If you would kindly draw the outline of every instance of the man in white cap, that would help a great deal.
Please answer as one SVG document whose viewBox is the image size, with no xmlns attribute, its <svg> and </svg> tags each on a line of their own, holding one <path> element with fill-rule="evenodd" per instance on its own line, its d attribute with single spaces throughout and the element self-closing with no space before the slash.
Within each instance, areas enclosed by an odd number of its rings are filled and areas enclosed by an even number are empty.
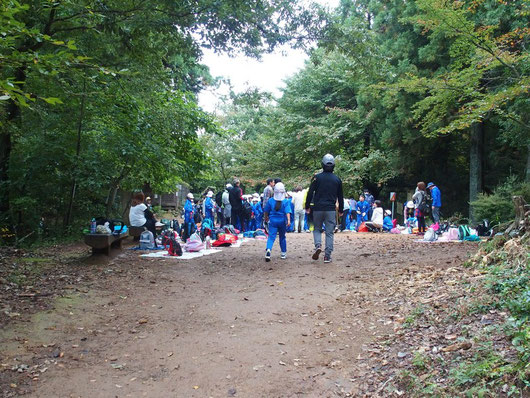
<svg viewBox="0 0 530 398">
<path fill-rule="evenodd" d="M 307 213 L 311 212 L 311 204 L 313 204 L 312 208 L 314 228 L 313 234 L 315 249 L 312 258 L 317 261 L 322 250 L 321 247 L 321 241 L 322 225 L 325 224 L 325 232 L 326 236 L 324 262 L 330 263 L 333 249 L 334 233 L 336 225 L 336 205 L 338 200 L 338 210 L 339 216 L 342 216 L 344 203 L 342 181 L 333 172 L 335 165 L 335 158 L 330 154 L 326 154 L 322 160 L 323 172 L 316 174 L 312 180 L 307 197 L 305 207 Z"/>
</svg>

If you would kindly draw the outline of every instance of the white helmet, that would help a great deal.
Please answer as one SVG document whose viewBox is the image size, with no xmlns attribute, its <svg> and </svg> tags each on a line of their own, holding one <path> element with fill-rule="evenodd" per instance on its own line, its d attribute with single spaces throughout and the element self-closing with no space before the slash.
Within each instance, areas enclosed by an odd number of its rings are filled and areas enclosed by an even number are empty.
<svg viewBox="0 0 530 398">
<path fill-rule="evenodd" d="M 191 192 L 187 194 L 187 198 L 190 199 L 194 199 L 194 196 Z"/>
<path fill-rule="evenodd" d="M 210 198 L 213 197 L 213 191 L 208 191 L 207 196 L 208 197 Z"/>
</svg>

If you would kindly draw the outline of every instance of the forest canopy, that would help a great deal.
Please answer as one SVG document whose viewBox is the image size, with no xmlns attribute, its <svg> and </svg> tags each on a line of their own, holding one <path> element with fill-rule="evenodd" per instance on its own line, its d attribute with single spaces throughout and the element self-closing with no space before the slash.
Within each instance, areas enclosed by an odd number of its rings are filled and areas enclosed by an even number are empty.
<svg viewBox="0 0 530 398">
<path fill-rule="evenodd" d="M 337 172 L 343 180 L 348 197 L 357 195 L 364 186 L 384 200 L 389 191 L 408 192 L 421 180 L 435 181 L 444 194 L 444 217 L 457 212 L 467 215 L 470 202 L 492 193 L 508 179 L 514 187 L 530 180 L 530 119 L 529 0 L 414 0 L 342 0 L 338 8 L 329 13 L 317 5 L 285 0 L 235 2 L 223 0 L 169 1 L 131 0 L 93 1 L 5 0 L 0 7 L 0 208 L 2 225 L 19 237 L 32 231 L 43 218 L 58 231 L 79 231 L 93 215 L 122 216 L 119 196 L 148 185 L 157 192 L 172 192 L 177 183 L 185 183 L 198 192 L 208 186 L 220 188 L 234 177 L 239 177 L 248 191 L 261 188 L 266 177 L 282 177 L 289 186 L 306 185 L 326 151 L 337 156 Z M 211 114 L 198 107 L 198 93 L 216 82 L 200 59 L 205 48 L 257 57 L 283 44 L 308 48 L 310 57 L 303 69 L 288 80 L 280 98 L 255 89 L 233 94 L 219 114 Z"/>
</svg>

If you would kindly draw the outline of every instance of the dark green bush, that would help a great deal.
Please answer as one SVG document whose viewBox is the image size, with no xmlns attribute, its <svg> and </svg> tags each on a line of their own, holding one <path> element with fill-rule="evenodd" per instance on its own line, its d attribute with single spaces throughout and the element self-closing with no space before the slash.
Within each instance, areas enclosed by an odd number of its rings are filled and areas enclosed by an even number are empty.
<svg viewBox="0 0 530 398">
<path fill-rule="evenodd" d="M 519 182 L 515 177 L 510 177 L 502 184 L 496 187 L 492 195 L 480 194 L 476 201 L 470 202 L 477 220 L 488 219 L 493 225 L 509 221 L 514 219 L 515 213 L 512 198 L 515 195 L 521 195 L 528 202 L 530 202 L 530 184 Z"/>
</svg>

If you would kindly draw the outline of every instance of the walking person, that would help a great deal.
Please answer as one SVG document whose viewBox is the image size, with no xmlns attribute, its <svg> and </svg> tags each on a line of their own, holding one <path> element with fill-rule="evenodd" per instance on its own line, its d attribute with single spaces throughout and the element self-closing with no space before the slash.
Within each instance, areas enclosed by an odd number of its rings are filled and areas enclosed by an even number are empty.
<svg viewBox="0 0 530 398">
<path fill-rule="evenodd" d="M 273 197 L 269 199 L 265 205 L 264 212 L 264 219 L 269 227 L 269 234 L 266 247 L 266 252 L 265 261 L 269 262 L 271 258 L 271 250 L 278 234 L 281 252 L 280 259 L 286 259 L 287 251 L 286 233 L 287 229 L 291 224 L 291 207 L 289 202 L 286 198 L 286 192 L 283 183 L 275 184 Z"/>
<path fill-rule="evenodd" d="M 313 205 L 312 209 L 314 228 L 313 234 L 315 249 L 312 258 L 317 261 L 322 250 L 322 245 L 321 241 L 322 227 L 324 224 L 326 233 L 324 262 L 329 263 L 332 261 L 331 256 L 333 249 L 334 233 L 336 225 L 336 205 L 338 200 L 338 212 L 341 217 L 343 213 L 344 203 L 342 181 L 333 173 L 335 165 L 335 158 L 330 154 L 326 154 L 322 160 L 323 171 L 315 176 L 311 183 L 306 200 L 305 209 L 309 214 L 311 202 Z"/>
<path fill-rule="evenodd" d="M 304 198 L 305 194 L 302 189 L 302 187 L 298 186 L 292 196 L 292 204 L 294 208 L 294 232 L 299 233 L 303 232 L 304 227 L 303 223 L 304 223 L 305 212 L 304 207 Z"/>
</svg>

